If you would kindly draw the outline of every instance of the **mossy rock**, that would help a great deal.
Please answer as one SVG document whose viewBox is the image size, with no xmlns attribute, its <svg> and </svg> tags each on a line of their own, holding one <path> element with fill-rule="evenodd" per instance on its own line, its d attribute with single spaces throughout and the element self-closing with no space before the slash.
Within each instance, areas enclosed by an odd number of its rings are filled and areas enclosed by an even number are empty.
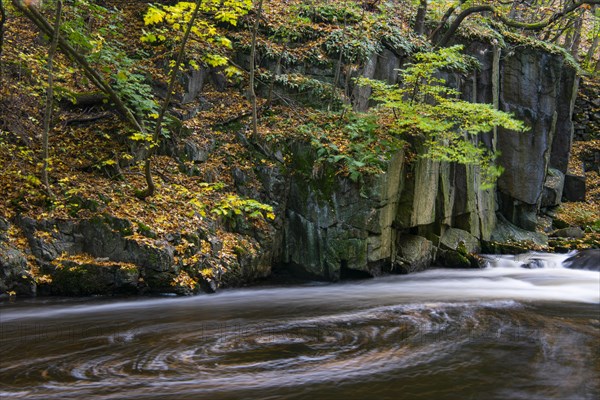
<svg viewBox="0 0 600 400">
<path fill-rule="evenodd" d="M 52 273 L 52 281 L 49 285 L 49 291 L 53 294 L 72 296 L 103 295 L 107 295 L 119 293 L 136 293 L 139 274 L 139 269 L 135 267 L 130 267 L 124 268 L 118 265 L 101 265 L 90 263 L 80 263 L 67 260 L 58 265 Z"/>
<path fill-rule="evenodd" d="M 447 251 L 441 250 L 438 258 L 441 262 L 443 266 L 450 268 L 472 268 L 472 263 L 468 255 L 462 254 L 458 251 L 446 250 Z"/>
<path fill-rule="evenodd" d="M 520 254 L 525 253 L 531 251 L 539 250 L 543 250 L 539 245 L 533 242 L 529 241 L 523 241 L 519 242 L 513 241 L 502 242 L 496 241 L 484 241 L 482 248 L 482 252 L 486 254 Z"/>
<path fill-rule="evenodd" d="M 149 226 L 141 222 L 137 222 L 138 230 L 139 233 L 144 236 L 149 238 L 156 239 L 158 236 Z"/>
<path fill-rule="evenodd" d="M 104 215 L 103 219 L 102 221 L 109 225 L 112 229 L 118 232 L 123 236 L 128 236 L 133 234 L 133 227 L 132 223 L 128 220 L 120 218 L 115 217 L 110 215 Z"/>
<path fill-rule="evenodd" d="M 316 175 L 314 172 L 314 167 L 317 160 L 316 150 L 308 143 L 294 143 L 288 150 L 292 155 L 291 171 L 299 173 L 307 181 L 303 184 L 297 187 L 301 190 L 300 197 L 307 199 L 310 193 L 314 193 L 319 201 L 329 202 L 338 188 L 337 169 L 335 165 L 325 162 L 320 165 L 320 170 Z"/>
<path fill-rule="evenodd" d="M 29 271 L 25 255 L 19 250 L 0 240 L 0 296 L 7 294 L 9 292 L 14 292 L 18 295 L 23 295 L 30 296 L 36 294 L 36 284 Z"/>
</svg>

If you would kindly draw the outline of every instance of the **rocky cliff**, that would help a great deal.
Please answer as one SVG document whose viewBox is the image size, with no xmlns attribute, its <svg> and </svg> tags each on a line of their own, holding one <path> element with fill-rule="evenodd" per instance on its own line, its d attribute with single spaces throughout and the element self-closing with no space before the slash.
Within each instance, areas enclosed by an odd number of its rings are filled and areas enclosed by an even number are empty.
<svg viewBox="0 0 600 400">
<path fill-rule="evenodd" d="M 400 152 L 389 162 L 387 173 L 373 177 L 359 185 L 334 175 L 318 180 L 308 179 L 306 174 L 291 174 L 286 204 L 281 257 L 274 262 L 292 267 L 314 277 L 335 280 L 355 270 L 374 276 L 384 272 L 410 272 L 426 268 L 433 262 L 451 267 L 478 266 L 478 261 L 472 254 L 480 251 L 482 243 L 490 241 L 527 241 L 539 244 L 548 242 L 544 235 L 536 232 L 540 209 L 557 206 L 560 201 L 573 133 L 572 116 L 578 81 L 575 69 L 561 56 L 531 47 L 515 47 L 510 50 L 496 51 L 492 45 L 474 41 L 467 46 L 467 52 L 480 60 L 481 68 L 470 76 L 448 75 L 444 78 L 462 92 L 463 98 L 473 101 L 492 103 L 497 95 L 499 108 L 513 113 L 531 128 L 524 133 L 499 130 L 480 139 L 491 149 L 500 151 L 499 164 L 506 169 L 494 190 L 480 190 L 477 171 L 469 166 L 441 163 L 419 158 L 408 163 Z M 361 72 L 363 76 L 393 82 L 397 81 L 397 69 L 403 62 L 403 58 L 388 50 L 372 57 Z M 356 88 L 354 94 L 356 108 L 364 109 L 368 106 L 369 88 Z M 298 165 L 311 165 L 310 152 L 305 148 L 296 147 L 292 153 Z"/>
<path fill-rule="evenodd" d="M 492 103 L 524 120 L 530 128 L 525 134 L 499 130 L 479 138 L 489 149 L 500 151 L 499 163 L 506 169 L 495 189 L 482 190 L 475 167 L 435 162 L 398 152 L 388 160 L 385 173 L 365 176 L 359 183 L 339 174 L 332 165 L 327 165 L 316 175 L 312 169 L 317 157 L 309 143 L 289 140 L 282 149 L 266 149 L 272 153 L 282 152 L 290 161 L 287 167 L 258 167 L 251 173 L 234 167 L 233 177 L 239 193 L 256 194 L 247 184 L 252 179 L 259 180 L 264 198 L 274 205 L 277 219 L 264 233 L 245 232 L 255 240 L 252 246 L 237 246 L 234 254 L 225 261 L 227 268 L 216 267 L 203 257 L 203 243 L 207 243 L 210 251 L 219 253 L 223 244 L 208 231 L 189 232 L 182 238 L 181 232 L 174 232 L 164 239 L 149 238 L 136 241 L 128 237 L 132 222 L 108 216 L 75 221 L 17 219 L 11 222 L 27 239 L 28 254 L 19 251 L 5 237 L 12 224 L 0 219 L 0 291 L 34 294 L 38 287 L 45 293 L 78 295 L 91 294 L 161 292 L 193 293 L 200 289 L 212 291 L 222 284 L 237 285 L 269 275 L 272 267 L 289 269 L 305 277 L 329 280 L 419 271 L 435 264 L 450 267 L 478 267 L 480 262 L 476 255 L 486 243 L 524 240 L 543 244 L 547 238 L 535 232 L 539 225 L 538 212 L 559 205 L 573 133 L 572 115 L 578 80 L 575 69 L 561 56 L 530 46 L 509 46 L 501 50 L 486 42 L 469 42 L 465 50 L 480 61 L 482 67 L 469 75 L 447 74 L 443 77 L 470 101 Z M 397 82 L 399 69 L 406 58 L 400 50 L 387 49 L 371 57 L 359 73 L 366 77 Z M 194 276 L 184 275 L 179 247 L 185 247 L 185 254 L 198 254 L 199 270 L 210 265 L 210 273 Z M 185 143 L 181 156 L 197 163 L 204 163 L 214 149 L 214 143 L 201 155 L 189 157 L 194 142 Z M 369 106 L 369 88 L 354 88 L 354 108 L 361 110 Z M 34 282 L 27 259 L 54 283 Z M 190 75 L 190 93 L 182 95 L 187 101 L 197 95 L 199 83 Z M 189 278 L 194 284 L 183 290 L 172 282 Z M 320 79 L 331 79 L 320 71 Z"/>
</svg>

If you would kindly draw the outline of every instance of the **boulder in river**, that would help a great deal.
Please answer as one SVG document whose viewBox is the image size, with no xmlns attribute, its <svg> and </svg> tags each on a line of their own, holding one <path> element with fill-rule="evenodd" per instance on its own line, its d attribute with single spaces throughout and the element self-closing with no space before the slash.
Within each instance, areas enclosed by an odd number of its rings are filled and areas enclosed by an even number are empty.
<svg viewBox="0 0 600 400">
<path fill-rule="evenodd" d="M 446 250 L 463 251 L 468 253 L 472 253 L 480 251 L 480 247 L 479 240 L 468 232 L 460 229 L 452 228 L 448 228 L 444 233 L 440 239 L 440 247 Z"/>
<path fill-rule="evenodd" d="M 408 273 L 420 271 L 427 269 L 431 265 L 433 258 L 435 249 L 432 242 L 420 236 L 406 234 L 404 235 L 400 235 L 397 240 L 397 252 L 394 270 L 403 273 Z"/>
<path fill-rule="evenodd" d="M 544 264 L 543 260 L 538 259 L 534 258 L 529 261 L 528 262 L 521 265 L 522 268 L 531 269 L 535 269 L 544 268 Z"/>
<path fill-rule="evenodd" d="M 444 266 L 452 268 L 479 268 L 483 266 L 481 260 L 474 255 L 481 250 L 480 245 L 478 240 L 468 232 L 460 229 L 452 228 L 446 230 L 440 239 L 440 248 L 438 252 L 438 261 Z"/>
<path fill-rule="evenodd" d="M 600 249 L 588 249 L 579 251 L 564 261 L 564 266 L 571 269 L 576 269 L 596 271 L 600 271 Z"/>
</svg>

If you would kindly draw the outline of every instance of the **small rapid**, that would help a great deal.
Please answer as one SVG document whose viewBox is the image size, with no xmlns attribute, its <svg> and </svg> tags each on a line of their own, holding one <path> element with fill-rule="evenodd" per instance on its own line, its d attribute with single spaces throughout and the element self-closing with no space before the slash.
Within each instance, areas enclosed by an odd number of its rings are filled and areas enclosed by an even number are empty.
<svg viewBox="0 0 600 400">
<path fill-rule="evenodd" d="M 538 252 L 530 252 L 514 255 L 484 255 L 488 266 L 496 268 L 521 268 L 534 269 L 538 268 L 553 269 L 565 268 L 565 262 L 575 255 L 576 251 L 562 254 L 558 254 Z"/>
</svg>

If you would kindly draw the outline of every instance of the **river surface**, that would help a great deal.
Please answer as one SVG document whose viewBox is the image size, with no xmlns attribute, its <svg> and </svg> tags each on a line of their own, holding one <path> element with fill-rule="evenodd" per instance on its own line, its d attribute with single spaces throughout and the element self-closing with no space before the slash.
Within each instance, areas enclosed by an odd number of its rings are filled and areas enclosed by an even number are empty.
<svg viewBox="0 0 600 400">
<path fill-rule="evenodd" d="M 507 257 L 490 259 L 491 267 L 480 270 L 430 270 L 422 273 L 337 284 L 310 283 L 301 285 L 228 290 L 215 294 L 184 298 L 84 299 L 39 299 L 0 303 L 0 398 L 40 399 L 492 399 L 599 399 L 600 395 L 600 273 L 561 268 L 562 256 L 541 256 L 545 269 L 519 269 L 522 260 Z"/>
</svg>

